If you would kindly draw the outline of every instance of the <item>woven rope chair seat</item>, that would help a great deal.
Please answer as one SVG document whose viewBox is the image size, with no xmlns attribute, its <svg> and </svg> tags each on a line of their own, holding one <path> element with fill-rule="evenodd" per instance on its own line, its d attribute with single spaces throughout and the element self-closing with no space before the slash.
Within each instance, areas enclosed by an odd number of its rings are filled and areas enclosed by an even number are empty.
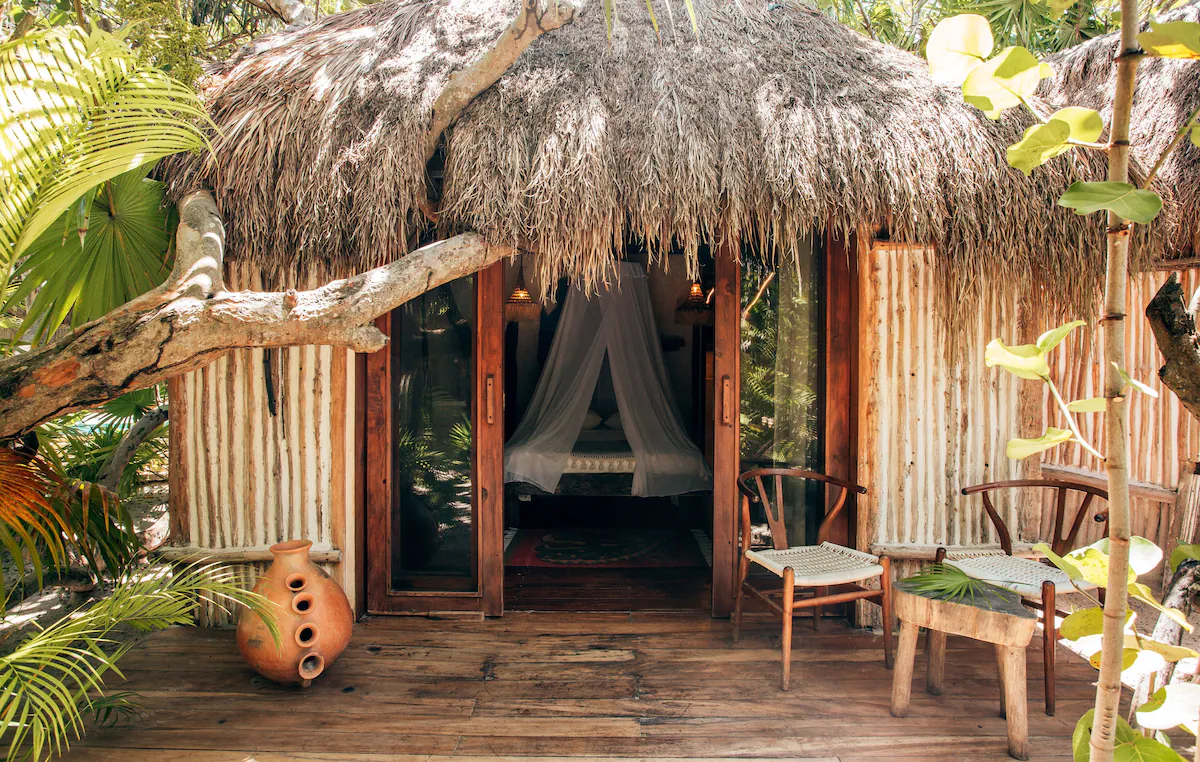
<svg viewBox="0 0 1200 762">
<path fill-rule="evenodd" d="M 810 587 L 852 583 L 880 576 L 883 572 L 878 557 L 831 543 L 826 542 L 819 545 L 794 547 L 783 550 L 747 550 L 747 558 L 778 576 L 782 576 L 785 568 L 793 568 L 796 586 Z"/>
<path fill-rule="evenodd" d="M 959 569 L 969 576 L 1030 598 L 1040 598 L 1042 594 L 1042 584 L 1046 581 L 1054 582 L 1056 593 L 1070 593 L 1076 590 L 1067 574 L 1055 567 L 1022 557 L 989 554 L 958 558 L 947 557 L 946 563 Z M 1088 589 L 1096 586 L 1080 581 L 1079 588 Z"/>
</svg>

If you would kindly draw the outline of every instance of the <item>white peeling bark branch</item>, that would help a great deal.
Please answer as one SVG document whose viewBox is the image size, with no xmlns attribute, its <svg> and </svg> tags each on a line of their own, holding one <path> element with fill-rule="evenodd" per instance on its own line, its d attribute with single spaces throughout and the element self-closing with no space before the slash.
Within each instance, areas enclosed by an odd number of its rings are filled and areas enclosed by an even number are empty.
<svg viewBox="0 0 1200 762">
<path fill-rule="evenodd" d="M 431 123 L 426 137 L 425 150 L 426 162 L 434 156 L 443 133 L 460 115 L 473 99 L 493 85 L 512 65 L 526 48 L 542 34 L 570 23 L 582 9 L 571 0 L 524 0 L 521 11 L 494 43 L 481 57 L 452 77 L 434 104 Z"/>
<path fill-rule="evenodd" d="M 224 231 L 214 200 L 207 191 L 189 195 L 179 203 L 180 218 L 175 269 L 163 285 L 55 342 L 32 352 L 0 360 L 0 439 L 17 435 L 55 417 L 104 402 L 130 390 L 142 388 L 203 365 L 235 348 L 316 345 L 342 346 L 360 352 L 376 351 L 386 344 L 385 336 L 372 324 L 375 318 L 438 286 L 481 269 L 515 252 L 506 247 L 489 245 L 482 236 L 470 232 L 425 246 L 386 266 L 309 291 L 263 292 L 226 292 L 221 278 L 224 250 Z"/>
</svg>

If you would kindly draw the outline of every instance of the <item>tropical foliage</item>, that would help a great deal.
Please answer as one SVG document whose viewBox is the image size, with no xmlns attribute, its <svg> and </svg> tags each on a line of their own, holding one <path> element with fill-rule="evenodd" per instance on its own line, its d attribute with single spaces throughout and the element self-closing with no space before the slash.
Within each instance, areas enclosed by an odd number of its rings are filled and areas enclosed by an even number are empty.
<svg viewBox="0 0 1200 762">
<path fill-rule="evenodd" d="M 208 144 L 200 127 L 208 119 L 194 92 L 140 59 L 122 37 L 94 28 L 89 33 L 72 27 L 32 33 L 0 47 L 0 116 L 4 122 L 0 149 L 0 180 L 7 191 L 0 200 L 0 287 L 6 287 L 15 262 L 60 218 L 69 213 L 64 229 L 86 230 L 96 187 L 134 169 L 177 152 L 203 148 Z"/>
<path fill-rule="evenodd" d="M 194 623 L 196 607 L 204 601 L 222 609 L 244 605 L 264 618 L 278 646 L 280 636 L 271 601 L 243 589 L 234 571 L 219 566 L 199 564 L 177 568 L 152 566 L 123 578 L 110 596 L 33 633 L 7 653 L 0 655 L 0 719 L 8 729 L 8 759 L 42 759 L 65 752 L 72 738 L 78 739 L 83 733 L 85 719 L 91 714 L 103 719 L 132 708 L 129 693 L 106 694 L 103 682 L 109 673 L 121 674 L 117 663 L 136 642 L 120 635 L 122 629 L 145 632 Z"/>
</svg>

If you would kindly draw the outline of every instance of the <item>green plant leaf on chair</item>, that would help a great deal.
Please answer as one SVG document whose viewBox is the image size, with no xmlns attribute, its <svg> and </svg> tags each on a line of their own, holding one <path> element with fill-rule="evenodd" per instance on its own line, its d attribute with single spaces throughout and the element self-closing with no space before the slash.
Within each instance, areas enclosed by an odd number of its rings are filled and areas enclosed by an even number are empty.
<svg viewBox="0 0 1200 762">
<path fill-rule="evenodd" d="M 1006 454 L 1009 459 L 1021 460 L 1054 447 L 1072 439 L 1072 433 L 1068 430 L 1059 429 L 1054 427 L 1048 427 L 1041 437 L 1031 439 L 1015 438 L 1008 441 L 1006 448 Z"/>
</svg>

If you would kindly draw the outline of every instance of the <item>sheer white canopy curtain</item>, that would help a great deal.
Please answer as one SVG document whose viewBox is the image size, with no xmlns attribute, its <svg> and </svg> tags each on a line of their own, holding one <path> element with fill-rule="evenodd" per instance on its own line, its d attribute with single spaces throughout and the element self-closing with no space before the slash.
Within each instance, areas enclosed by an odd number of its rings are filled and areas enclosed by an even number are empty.
<svg viewBox="0 0 1200 762">
<path fill-rule="evenodd" d="M 552 346 L 529 407 L 506 448 L 505 480 L 525 482 L 554 493 L 581 430 L 607 353 L 622 428 L 636 461 L 632 487 L 633 496 L 668 496 L 712 488 L 712 475 L 696 445 L 685 434 L 669 384 L 647 285 L 647 273 L 640 264 L 622 262 L 619 266 L 619 275 L 608 289 L 589 296 L 574 287 L 568 292 Z"/>
</svg>

